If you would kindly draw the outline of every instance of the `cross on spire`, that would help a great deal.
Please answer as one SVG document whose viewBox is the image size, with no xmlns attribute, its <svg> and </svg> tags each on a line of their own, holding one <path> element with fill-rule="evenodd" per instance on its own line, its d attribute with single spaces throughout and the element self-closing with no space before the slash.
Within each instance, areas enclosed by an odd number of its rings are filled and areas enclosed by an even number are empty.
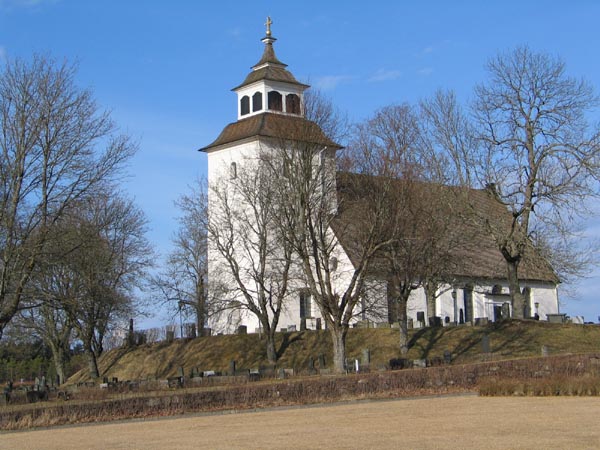
<svg viewBox="0 0 600 450">
<path fill-rule="evenodd" d="M 266 24 L 265 22 L 266 28 L 266 34 L 267 36 L 271 36 L 271 24 L 273 23 L 269 15 L 267 18 Z"/>
</svg>

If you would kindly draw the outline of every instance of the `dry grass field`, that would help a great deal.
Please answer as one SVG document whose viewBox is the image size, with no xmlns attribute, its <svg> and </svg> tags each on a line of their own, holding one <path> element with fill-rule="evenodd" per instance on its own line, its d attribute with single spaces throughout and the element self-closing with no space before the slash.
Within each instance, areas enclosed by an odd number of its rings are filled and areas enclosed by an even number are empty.
<svg viewBox="0 0 600 450">
<path fill-rule="evenodd" d="M 67 427 L 32 431 L 0 433 L 0 449 L 288 449 L 371 449 L 394 448 L 417 449 L 433 448 L 470 449 L 600 449 L 600 397 L 529 397 L 485 398 L 473 396 L 448 397 L 366 402 L 271 410 L 230 414 L 185 416 L 176 418 Z"/>
</svg>

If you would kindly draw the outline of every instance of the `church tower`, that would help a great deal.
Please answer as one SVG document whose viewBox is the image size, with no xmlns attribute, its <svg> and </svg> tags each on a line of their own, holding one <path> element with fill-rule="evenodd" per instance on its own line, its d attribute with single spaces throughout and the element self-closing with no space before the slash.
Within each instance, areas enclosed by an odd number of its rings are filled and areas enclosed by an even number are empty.
<svg viewBox="0 0 600 450">
<path fill-rule="evenodd" d="M 299 82 L 275 54 L 274 45 L 276 39 L 272 34 L 270 17 L 266 24 L 266 33 L 262 40 L 264 49 L 261 57 L 241 84 L 232 89 L 237 98 L 237 120 L 227 125 L 214 142 L 199 150 L 207 153 L 208 165 L 208 194 L 209 226 L 213 231 L 222 215 L 224 197 L 228 196 L 231 203 L 227 208 L 237 209 L 244 215 L 246 210 L 234 192 L 239 185 L 250 176 L 258 179 L 258 168 L 265 155 L 277 155 L 277 150 L 299 142 L 317 150 L 319 157 L 327 160 L 335 178 L 335 152 L 341 147 L 326 136 L 318 125 L 305 117 L 304 91 L 310 86 Z M 208 274 L 209 298 L 221 298 L 226 304 L 241 305 L 235 314 L 229 314 L 226 323 L 222 320 L 212 326 L 219 331 L 231 332 L 241 325 L 245 325 L 250 332 L 260 328 L 258 320 L 242 305 L 249 302 L 249 295 L 259 295 L 260 289 L 251 287 L 258 283 L 250 278 L 255 270 L 252 266 L 259 259 L 248 253 L 247 232 L 242 231 L 247 224 L 240 221 L 238 214 L 237 223 L 232 225 L 228 244 L 232 252 L 247 253 L 237 257 L 235 264 L 248 278 L 231 274 L 232 266 L 214 234 L 209 233 Z M 290 288 L 291 306 L 286 309 L 286 318 L 282 318 L 281 327 L 295 325 L 300 326 L 300 308 L 294 288 Z"/>
</svg>

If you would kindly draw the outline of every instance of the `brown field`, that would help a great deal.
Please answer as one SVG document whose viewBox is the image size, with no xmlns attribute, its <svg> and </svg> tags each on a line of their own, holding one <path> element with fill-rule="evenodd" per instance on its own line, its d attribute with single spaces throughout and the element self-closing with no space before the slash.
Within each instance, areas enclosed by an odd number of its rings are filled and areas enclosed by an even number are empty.
<svg viewBox="0 0 600 450">
<path fill-rule="evenodd" d="M 321 448 L 344 449 L 394 448 L 511 449 L 600 449 L 600 397 L 534 397 L 485 398 L 473 396 L 448 397 L 352 403 L 312 407 L 288 408 L 234 414 L 200 415 L 142 421 L 129 421 L 107 424 L 64 427 L 32 431 L 0 433 L 0 449 L 287 449 L 308 449 Z"/>
</svg>

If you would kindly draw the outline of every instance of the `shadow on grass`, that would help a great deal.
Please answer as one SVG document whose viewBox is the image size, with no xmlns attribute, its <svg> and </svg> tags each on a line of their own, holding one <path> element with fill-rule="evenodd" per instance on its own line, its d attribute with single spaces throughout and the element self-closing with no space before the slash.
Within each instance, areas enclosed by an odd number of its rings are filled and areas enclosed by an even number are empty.
<svg viewBox="0 0 600 450">
<path fill-rule="evenodd" d="M 486 335 L 490 337 L 489 352 L 494 353 L 508 353 L 516 355 L 530 351 L 531 346 L 527 338 L 529 327 L 520 326 L 520 321 L 504 320 L 483 326 L 469 327 L 470 333 L 465 333 L 465 326 L 451 327 L 426 327 L 415 332 L 409 341 L 409 348 L 419 353 L 421 358 L 430 358 L 432 351 L 438 351 L 443 346 L 452 353 L 453 359 L 467 355 L 483 354 L 482 340 Z M 453 335 L 462 336 L 456 340 Z"/>
<path fill-rule="evenodd" d="M 303 339 L 304 332 L 300 332 L 298 333 L 294 333 L 293 336 L 289 333 L 283 333 L 282 339 L 278 350 L 276 351 L 277 355 L 277 359 L 280 359 L 291 344 L 292 344 Z"/>
</svg>

